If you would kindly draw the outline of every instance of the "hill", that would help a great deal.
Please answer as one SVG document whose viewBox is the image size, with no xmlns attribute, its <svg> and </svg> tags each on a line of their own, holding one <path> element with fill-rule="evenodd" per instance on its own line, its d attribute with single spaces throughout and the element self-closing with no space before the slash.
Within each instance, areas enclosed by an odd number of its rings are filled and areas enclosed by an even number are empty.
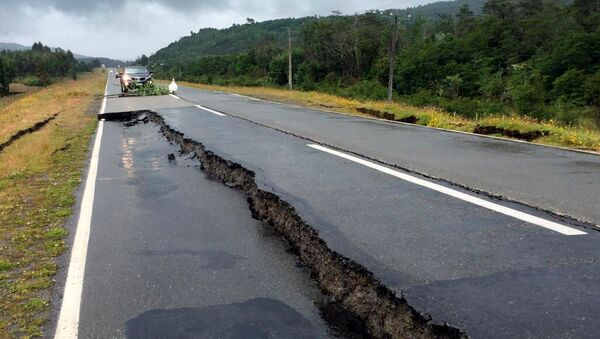
<svg viewBox="0 0 600 339">
<path fill-rule="evenodd" d="M 273 20 L 257 23 L 249 23 L 242 25 L 234 25 L 226 29 L 203 28 L 196 32 L 190 32 L 190 36 L 184 37 L 177 41 L 170 44 L 166 47 L 159 50 L 150 57 L 150 61 L 159 63 L 168 62 L 172 63 L 184 61 L 201 56 L 222 55 L 243 52 L 253 47 L 262 39 L 274 40 L 278 47 L 282 47 L 286 45 L 288 36 L 287 27 L 291 27 L 295 37 L 300 27 L 307 22 L 317 19 L 313 17 L 306 17 L 304 18 L 294 18 Z"/>
<path fill-rule="evenodd" d="M 121 64 L 125 64 L 125 62 L 108 58 L 102 57 L 92 57 L 75 53 L 72 53 L 75 59 L 86 62 L 89 62 L 94 60 L 98 60 L 102 64 L 104 64 L 109 67 L 115 67 Z M 17 51 L 24 51 L 29 50 L 33 47 L 27 46 L 21 44 L 9 42 L 0 42 L 0 50 Z M 51 51 L 55 51 L 58 49 L 55 47 L 50 47 Z"/>
<path fill-rule="evenodd" d="M 0 42 L 0 50 L 17 51 L 22 50 L 26 50 L 31 49 L 31 46 L 26 46 L 16 43 L 10 43 Z"/>
<path fill-rule="evenodd" d="M 390 10 L 396 15 L 400 17 L 405 17 L 409 14 L 415 17 L 422 17 L 428 19 L 435 19 L 445 15 L 450 15 L 454 16 L 458 13 L 460 8 L 465 5 L 468 5 L 471 10 L 476 14 L 481 14 L 484 5 L 487 0 L 457 0 L 453 1 L 442 1 L 400 10 Z"/>
<path fill-rule="evenodd" d="M 298 33 L 304 24 L 318 19 L 318 17 L 304 17 L 273 20 L 255 23 L 251 21 L 243 25 L 236 24 L 225 29 L 204 28 L 178 40 L 159 50 L 149 58 L 151 63 L 163 63 L 174 64 L 189 61 L 198 57 L 231 54 L 246 51 L 255 46 L 265 39 L 274 41 L 275 46 L 282 48 L 287 45 L 287 27 L 291 27 L 294 40 L 298 37 Z M 390 12 L 400 16 L 412 15 L 412 20 L 416 20 L 420 17 L 427 19 L 436 19 L 444 15 L 456 15 L 461 7 L 466 4 L 477 14 L 481 12 L 482 7 L 486 0 L 457 0 L 455 1 L 445 1 L 399 10 L 394 9 L 375 12 L 384 17 L 389 17 Z"/>
</svg>

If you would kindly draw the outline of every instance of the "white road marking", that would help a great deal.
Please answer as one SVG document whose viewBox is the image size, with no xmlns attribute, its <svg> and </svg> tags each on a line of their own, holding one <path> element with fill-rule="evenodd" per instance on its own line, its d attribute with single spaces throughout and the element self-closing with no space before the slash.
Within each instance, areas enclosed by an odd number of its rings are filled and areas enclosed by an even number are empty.
<svg viewBox="0 0 600 339">
<path fill-rule="evenodd" d="M 496 212 L 527 222 L 568 236 L 575 235 L 584 235 L 588 233 L 551 221 L 541 218 L 513 209 L 494 203 L 469 195 L 447 187 L 424 180 L 377 164 L 345 153 L 333 150 L 329 148 L 314 144 L 307 144 L 307 146 L 320 151 L 343 158 L 381 172 L 409 182 L 453 197 Z"/>
<path fill-rule="evenodd" d="M 180 98 L 177 96 L 173 94 L 170 94 L 168 95 L 174 98 L 179 100 Z"/>
<path fill-rule="evenodd" d="M 78 334 L 82 291 L 87 253 L 87 249 L 90 235 L 96 181 L 98 168 L 99 156 L 103 131 L 104 119 L 99 121 L 93 148 L 91 159 L 82 200 L 76 231 L 71 252 L 71 256 L 68 271 L 62 303 L 55 335 L 54 339 L 66 339 L 77 338 Z M 107 89 L 105 89 L 105 95 L 100 113 L 103 114 L 106 106 L 106 97 Z"/>
<path fill-rule="evenodd" d="M 104 96 L 101 107 L 100 112 L 100 114 L 104 114 L 106 107 L 107 98 L 108 86 L 108 78 L 105 87 L 105 91 Z"/>
<path fill-rule="evenodd" d="M 200 105 L 195 105 L 195 107 L 209 112 L 215 114 L 219 116 L 226 116 L 226 114 L 221 113 L 208 108 L 204 107 Z"/>
<path fill-rule="evenodd" d="M 265 102 L 265 100 L 260 99 L 244 95 L 233 93 L 229 93 L 229 94 L 239 97 L 249 99 L 254 101 Z"/>
</svg>

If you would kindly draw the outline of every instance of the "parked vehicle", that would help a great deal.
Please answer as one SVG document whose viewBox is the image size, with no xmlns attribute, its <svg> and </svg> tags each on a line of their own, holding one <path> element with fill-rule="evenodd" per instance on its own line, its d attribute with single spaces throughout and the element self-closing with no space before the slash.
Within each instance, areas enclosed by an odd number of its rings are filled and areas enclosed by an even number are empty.
<svg viewBox="0 0 600 339">
<path fill-rule="evenodd" d="M 152 78 L 153 72 L 149 72 L 145 66 L 127 66 L 117 73 L 116 78 L 120 78 L 121 92 L 127 92 L 128 90 L 147 83 L 152 83 Z"/>
</svg>

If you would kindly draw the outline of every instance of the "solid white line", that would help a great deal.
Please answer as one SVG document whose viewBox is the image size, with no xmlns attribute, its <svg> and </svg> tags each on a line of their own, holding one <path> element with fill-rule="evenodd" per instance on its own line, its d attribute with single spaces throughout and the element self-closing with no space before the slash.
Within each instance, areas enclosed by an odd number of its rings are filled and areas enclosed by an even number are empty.
<svg viewBox="0 0 600 339">
<path fill-rule="evenodd" d="M 179 100 L 180 98 L 177 96 L 173 94 L 170 94 L 168 95 L 174 98 Z"/>
<path fill-rule="evenodd" d="M 55 339 L 77 338 L 78 334 L 81 300 L 87 251 L 91 227 L 91 220 L 92 216 L 100 149 L 103 132 L 104 119 L 99 121 L 94 144 L 83 196 L 75 235 L 74 239 L 64 293 L 55 335 Z M 100 114 L 104 113 L 107 100 L 105 95 Z"/>
<path fill-rule="evenodd" d="M 209 112 L 215 114 L 219 116 L 226 116 L 226 114 L 221 113 L 208 108 L 204 107 L 200 105 L 195 105 L 195 107 Z"/>
<path fill-rule="evenodd" d="M 108 90 L 108 79 L 107 77 L 107 82 L 105 86 L 105 91 L 104 96 L 101 107 L 100 112 L 100 114 L 104 114 L 106 107 L 107 97 L 106 97 Z"/>
<path fill-rule="evenodd" d="M 77 338 L 78 332 L 82 290 L 87 252 L 88 245 L 91 227 L 91 222 L 98 166 L 100 148 L 103 131 L 104 119 L 99 122 L 96 136 L 93 148 L 90 166 L 88 173 L 75 235 L 72 249 L 68 273 L 66 281 L 64 294 L 55 336 L 56 339 Z"/>
<path fill-rule="evenodd" d="M 513 209 L 494 203 L 463 193 L 447 187 L 424 180 L 377 164 L 348 154 L 337 151 L 315 144 L 307 144 L 307 146 L 351 161 L 381 172 L 398 178 L 430 189 L 476 205 L 541 227 L 566 235 L 583 235 L 587 233 L 561 224 L 544 219 Z"/>
</svg>

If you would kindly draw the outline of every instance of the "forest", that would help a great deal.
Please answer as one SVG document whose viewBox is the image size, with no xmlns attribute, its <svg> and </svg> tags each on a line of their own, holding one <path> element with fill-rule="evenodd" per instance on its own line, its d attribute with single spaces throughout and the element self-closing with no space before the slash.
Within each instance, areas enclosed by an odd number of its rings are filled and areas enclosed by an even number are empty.
<svg viewBox="0 0 600 339">
<path fill-rule="evenodd" d="M 394 99 L 420 106 L 435 106 L 470 118 L 492 115 L 519 114 L 542 121 L 554 120 L 567 124 L 595 121 L 600 125 L 600 2 L 595 0 L 489 0 L 477 14 L 466 3 L 454 14 L 445 13 L 432 17 L 400 18 L 397 60 L 395 66 Z M 343 16 L 338 13 L 327 17 L 302 18 L 302 22 L 282 20 L 276 30 L 263 32 L 259 39 L 243 51 L 211 55 L 189 52 L 193 41 L 185 38 L 150 57 L 147 61 L 159 75 L 208 84 L 260 86 L 284 86 L 287 81 L 287 49 L 281 38 L 282 33 L 287 38 L 287 32 L 281 27 L 290 26 L 293 32 L 293 81 L 296 89 L 321 91 L 359 99 L 385 99 L 393 22 L 389 12 L 370 11 L 360 15 Z M 243 38 L 244 26 L 248 31 L 258 24 L 249 19 L 245 25 L 235 27 L 239 39 Z M 199 40 L 206 44 L 211 43 L 210 34 Z"/>
<path fill-rule="evenodd" d="M 75 80 L 77 72 L 89 71 L 94 68 L 100 66 L 99 62 L 95 60 L 85 62 L 76 60 L 71 51 L 65 51 L 59 48 L 53 50 L 39 42 L 33 44 L 31 50 L 21 51 L 0 51 L 0 95 L 8 94 L 10 90 L 9 84 L 14 81 L 18 81 L 30 86 L 45 86 L 51 84 L 55 79 L 67 76 L 73 77 Z"/>
</svg>

